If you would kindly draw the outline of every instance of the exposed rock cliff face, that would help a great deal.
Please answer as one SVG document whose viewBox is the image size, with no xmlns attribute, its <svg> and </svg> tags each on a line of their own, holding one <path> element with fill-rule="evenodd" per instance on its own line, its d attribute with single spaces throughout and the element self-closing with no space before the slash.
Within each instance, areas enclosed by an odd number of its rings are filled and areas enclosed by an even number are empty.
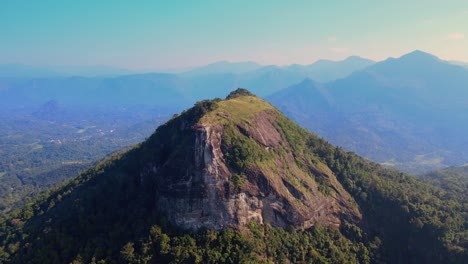
<svg viewBox="0 0 468 264">
<path fill-rule="evenodd" d="M 155 201 L 157 209 L 164 213 L 171 222 L 183 228 L 196 229 L 203 227 L 218 229 L 230 227 L 241 228 L 252 221 L 260 224 L 269 223 L 274 226 L 284 227 L 292 225 L 298 228 L 307 228 L 317 224 L 339 226 L 343 217 L 356 222 L 361 216 L 351 197 L 338 182 L 332 172 L 322 163 L 310 160 L 301 153 L 297 153 L 278 122 L 278 119 L 286 120 L 281 113 L 259 98 L 252 96 L 241 96 L 213 103 L 212 108 L 190 122 L 177 120 L 172 121 L 177 129 L 171 132 L 177 135 L 167 139 L 163 144 L 159 138 L 155 147 L 156 154 L 141 176 L 142 183 L 153 182 L 156 188 Z"/>
</svg>

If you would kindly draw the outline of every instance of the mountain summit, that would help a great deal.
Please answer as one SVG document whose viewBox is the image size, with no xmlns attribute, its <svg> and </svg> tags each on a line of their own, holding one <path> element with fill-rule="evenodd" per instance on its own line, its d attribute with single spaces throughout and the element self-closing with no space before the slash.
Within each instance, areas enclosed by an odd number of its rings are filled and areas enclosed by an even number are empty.
<svg viewBox="0 0 468 264">
<path fill-rule="evenodd" d="M 141 181 L 155 181 L 157 208 L 166 215 L 171 222 L 184 228 L 197 229 L 201 227 L 220 229 L 231 227 L 241 227 L 253 221 L 259 224 L 269 223 L 274 226 L 284 227 L 291 226 L 307 228 L 319 222 L 324 225 L 340 225 L 342 216 L 350 221 L 360 219 L 360 213 L 350 201 L 351 197 L 338 182 L 332 172 L 325 165 L 306 153 L 299 153 L 297 142 L 290 141 L 292 131 L 287 130 L 294 125 L 272 106 L 244 89 L 239 89 L 229 94 L 226 100 L 202 101 L 193 108 L 159 128 L 144 146 L 152 156 L 140 170 Z"/>
<path fill-rule="evenodd" d="M 426 52 L 419 50 L 415 50 L 411 52 L 403 55 L 398 59 L 418 60 L 420 61 L 425 60 L 434 60 L 439 61 L 439 57 L 438 59 L 436 56 Z"/>
</svg>

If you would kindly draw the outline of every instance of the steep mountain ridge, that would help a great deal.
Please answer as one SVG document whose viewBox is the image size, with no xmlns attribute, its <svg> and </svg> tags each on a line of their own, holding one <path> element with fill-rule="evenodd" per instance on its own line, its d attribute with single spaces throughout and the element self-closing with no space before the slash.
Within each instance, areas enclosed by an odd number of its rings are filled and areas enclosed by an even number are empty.
<svg viewBox="0 0 468 264">
<path fill-rule="evenodd" d="M 203 227 L 218 229 L 229 227 L 241 227 L 253 221 L 259 224 L 269 223 L 273 226 L 286 227 L 290 225 L 307 228 L 317 223 L 340 226 L 342 215 L 347 215 L 351 219 L 360 219 L 360 214 L 349 201 L 353 200 L 339 183 L 331 171 L 322 163 L 313 164 L 292 149 L 281 126 L 280 113 L 270 105 L 259 98 L 248 95 L 238 99 L 231 94 L 228 100 L 213 102 L 201 102 L 200 107 L 209 109 L 205 115 L 192 123 L 187 121 L 183 114 L 181 119 L 173 120 L 165 125 L 151 138 L 150 142 L 165 142 L 164 146 L 152 147 L 155 156 L 152 160 L 159 160 L 163 152 L 168 158 L 162 163 L 151 162 L 146 166 L 151 169 L 149 174 L 142 174 L 143 178 L 157 179 L 156 185 L 161 187 L 157 191 L 157 203 L 160 210 L 164 212 L 173 223 L 184 228 L 196 229 Z M 181 132 L 191 139 L 183 144 L 187 147 L 180 150 L 167 147 L 180 144 Z M 327 179 L 331 186 L 320 186 L 310 174 Z M 166 134 L 165 130 L 171 130 L 173 141 L 161 138 L 159 134 Z M 319 192 L 319 187 L 328 188 L 329 195 Z M 163 179 L 164 175 L 174 175 L 169 179 Z M 184 161 L 181 167 L 179 161 Z M 313 212 L 310 207 L 316 208 Z"/>
<path fill-rule="evenodd" d="M 333 146 L 296 125 L 271 105 L 242 89 L 230 94 L 226 100 L 205 100 L 159 127 L 152 136 L 129 151 L 109 158 L 74 179 L 0 221 L 0 260 L 9 263 L 56 263 L 105 261 L 111 263 L 170 262 L 181 263 L 298 262 L 367 263 L 371 262 L 404 263 L 461 263 L 466 256 L 466 247 L 463 243 L 466 210 L 455 200 L 445 200 L 440 190 L 418 182 L 411 176 L 389 170 Z"/>
</svg>

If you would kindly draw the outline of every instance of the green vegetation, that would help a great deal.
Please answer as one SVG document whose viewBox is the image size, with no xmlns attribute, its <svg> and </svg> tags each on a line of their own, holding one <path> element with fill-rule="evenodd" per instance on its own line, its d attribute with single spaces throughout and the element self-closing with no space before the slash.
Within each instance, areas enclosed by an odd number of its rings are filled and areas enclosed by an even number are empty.
<svg viewBox="0 0 468 264">
<path fill-rule="evenodd" d="M 337 229 L 317 226 L 307 231 L 290 229 L 273 228 L 268 225 L 260 226 L 251 223 L 247 229 L 242 231 L 229 229 L 219 232 L 205 230 L 195 233 L 180 230 L 168 224 L 164 217 L 154 212 L 149 203 L 152 195 L 148 192 L 141 192 L 130 177 L 126 177 L 122 172 L 133 166 L 135 154 L 143 148 L 139 146 L 128 153 L 110 158 L 68 183 L 45 194 L 34 203 L 28 204 L 24 209 L 15 211 L 10 217 L 1 220 L 0 225 L 2 244 L 0 251 L 0 261 L 15 263 L 77 263 L 81 262 L 112 263 L 266 263 L 274 262 L 282 263 L 291 261 L 295 263 L 302 261 L 324 263 L 368 263 L 370 258 L 367 250 L 362 243 L 355 244 L 350 240 L 345 238 Z M 122 190 L 117 194 L 116 189 Z"/>
<path fill-rule="evenodd" d="M 245 263 L 462 263 L 467 260 L 467 208 L 459 196 L 451 196 L 445 191 L 397 171 L 385 169 L 352 153 L 348 153 L 301 128 L 259 99 L 251 96 L 237 96 L 230 100 L 203 101 L 163 125 L 147 140 L 127 152 L 112 156 L 65 184 L 52 190 L 0 220 L 0 262 L 7 263 Z M 223 151 L 230 167 L 235 173 L 230 182 L 240 190 L 245 179 L 243 174 L 254 166 L 266 166 L 274 170 L 270 163 L 273 153 L 279 156 L 289 151 L 295 155 L 290 168 L 296 166 L 304 170 L 310 169 L 309 176 L 322 187 L 321 192 L 327 194 L 344 191 L 331 188 L 337 180 L 352 197 L 363 216 L 362 222 L 355 223 L 344 214 L 340 216 L 342 223 L 340 228 L 318 226 L 305 230 L 272 228 L 268 224 L 259 226 L 252 223 L 243 230 L 227 229 L 223 231 L 201 230 L 197 232 L 182 230 L 170 225 L 165 217 L 155 209 L 155 194 L 159 186 L 152 178 L 140 179 L 140 173 L 150 160 L 163 164 L 169 159 L 177 160 L 179 164 L 189 164 L 194 157 L 187 154 L 194 151 L 194 133 L 183 127 L 194 127 L 199 122 L 224 122 Z M 267 150 L 259 145 L 253 138 L 242 133 L 243 122 L 252 122 L 252 113 L 270 112 L 276 113 L 275 125 L 284 140 L 280 145 Z M 178 166 L 167 173 L 173 178 L 186 176 L 186 168 Z M 221 119 L 220 112 L 227 114 Z M 337 176 L 332 178 L 323 175 Z"/>
<path fill-rule="evenodd" d="M 240 173 L 248 168 L 257 162 L 262 162 L 270 156 L 257 144 L 255 140 L 249 137 L 244 136 L 231 125 L 225 125 L 225 130 L 223 136 L 223 140 L 225 148 L 225 157 L 229 166 L 236 172 Z"/>
<path fill-rule="evenodd" d="M 230 180 L 232 184 L 232 190 L 234 190 L 234 192 L 237 192 L 241 190 L 243 186 L 246 181 L 246 176 L 244 175 L 234 174 L 230 179 Z"/>
<path fill-rule="evenodd" d="M 431 172 L 420 176 L 417 178 L 436 186 L 437 186 L 444 190 L 445 192 L 444 196 L 451 200 L 460 201 L 463 203 L 465 210 L 465 217 L 468 206 L 468 197 L 467 193 L 468 187 L 468 165 L 460 167 L 450 167 L 442 170 Z M 468 241 L 468 232 L 467 235 L 465 241 Z"/>
<path fill-rule="evenodd" d="M 200 121 L 200 123 L 209 123 L 220 122 L 223 124 L 227 121 L 238 124 L 242 122 L 249 122 L 254 115 L 258 113 L 269 109 L 274 110 L 275 108 L 261 99 L 257 97 L 253 96 L 247 96 L 240 98 L 235 96 L 233 99 L 221 101 L 213 101 L 217 106 L 216 111 L 212 111 L 206 114 Z"/>
<path fill-rule="evenodd" d="M 242 88 L 239 88 L 234 91 L 233 91 L 228 95 L 226 99 L 229 100 L 240 97 L 245 96 L 256 96 L 246 89 Z"/>
<path fill-rule="evenodd" d="M 31 146 L 31 151 L 34 151 L 39 150 L 43 148 L 43 145 L 39 144 L 39 142 L 34 142 L 36 143 L 32 143 Z"/>
<path fill-rule="evenodd" d="M 279 228 L 273 228 L 268 225 L 258 226 L 251 224 L 248 230 L 241 232 L 232 229 L 228 229 L 220 232 L 204 231 L 194 234 L 173 235 L 164 233 L 159 226 L 151 226 L 149 238 L 142 241 L 125 243 L 120 252 L 120 259 L 133 263 L 143 263 L 159 261 L 165 263 L 285 263 L 289 262 L 296 263 L 302 262 L 313 263 L 369 263 L 368 253 L 362 244 L 356 246 L 350 241 L 341 236 L 338 230 L 332 228 L 316 227 L 306 231 L 286 230 Z"/>
<path fill-rule="evenodd" d="M 124 113 L 104 113 L 99 109 L 87 115 L 66 116 L 61 119 L 61 115 L 56 115 L 57 120 L 52 122 L 48 119 L 43 119 L 27 114 L 19 114 L 15 113 L 0 116 L 0 172 L 0 216 L 32 201 L 33 197 L 48 188 L 76 176 L 80 172 L 111 153 L 127 146 L 132 145 L 142 140 L 153 132 L 159 121 L 152 122 L 148 121 L 135 125 L 130 125 L 141 118 L 138 114 Z M 85 129 L 82 133 L 76 133 L 78 127 Z M 151 115 L 146 115 L 146 118 L 150 119 Z M 115 130 L 111 134 L 109 130 Z"/>
</svg>

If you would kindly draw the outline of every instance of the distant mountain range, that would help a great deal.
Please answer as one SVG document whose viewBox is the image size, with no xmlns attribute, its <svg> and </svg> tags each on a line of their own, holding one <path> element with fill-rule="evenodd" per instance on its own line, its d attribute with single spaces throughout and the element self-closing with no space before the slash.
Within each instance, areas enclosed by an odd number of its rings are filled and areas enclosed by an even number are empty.
<svg viewBox="0 0 468 264">
<path fill-rule="evenodd" d="M 452 61 L 449 62 L 455 65 L 461 66 L 467 69 L 468 69 L 468 62 Z"/>
<path fill-rule="evenodd" d="M 127 69 L 117 68 L 109 66 L 100 65 L 90 66 L 42 66 L 44 67 L 26 65 L 22 64 L 0 64 L 0 78 L 27 78 L 50 77 L 79 76 L 85 76 L 89 77 L 96 76 L 114 76 L 119 75 L 132 74 L 136 72 Z"/>
<path fill-rule="evenodd" d="M 468 129 L 468 70 L 441 60 L 434 56 L 420 51 L 416 51 L 396 59 L 391 58 L 368 67 L 345 78 L 324 84 L 320 84 L 311 80 L 306 80 L 268 97 L 271 102 L 302 125 L 326 138 L 334 143 L 391 167 L 396 167 L 413 173 L 451 165 L 464 164 L 468 159 L 466 129 Z"/>
<path fill-rule="evenodd" d="M 260 72 L 267 72 L 273 69 L 280 69 L 289 72 L 295 72 L 318 81 L 328 81 L 343 77 L 355 71 L 371 65 L 376 62 L 355 56 L 353 56 L 341 61 L 321 60 L 309 65 L 303 65 L 295 64 L 287 66 L 277 66 L 273 65 L 265 66 L 251 61 L 243 62 L 235 62 L 221 61 L 202 66 L 184 69 L 152 70 L 132 70 L 103 65 L 81 66 L 65 66 L 61 65 L 55 66 L 34 66 L 22 64 L 0 64 L 0 78 L 30 78 L 53 77 L 81 76 L 86 77 L 112 76 L 147 73 L 151 72 L 175 74 L 185 77 L 190 77 L 223 74 L 231 74 L 240 75 L 262 69 Z"/>
<path fill-rule="evenodd" d="M 193 83 L 197 92 L 197 99 L 201 99 L 214 96 L 223 97 L 230 92 L 229 91 L 238 87 L 247 87 L 253 92 L 261 96 L 267 96 L 288 86 L 301 81 L 306 78 L 310 78 L 320 82 L 325 82 L 334 80 L 345 77 L 356 71 L 361 70 L 375 63 L 374 61 L 354 56 L 341 61 L 320 60 L 310 65 L 301 65 L 297 64 L 286 66 L 278 66 L 274 65 L 262 66 L 251 62 L 235 63 L 222 62 L 216 63 L 190 71 L 180 75 L 184 78 Z"/>
<path fill-rule="evenodd" d="M 374 61 L 370 60 L 356 56 L 352 56 L 342 61 L 320 60 L 312 64 L 303 66 L 304 65 L 297 65 L 297 64 L 286 67 L 287 70 L 302 72 L 308 76 L 306 77 L 319 82 L 327 82 L 346 77 L 352 73 L 356 71 L 361 70 L 376 63 Z"/>
<path fill-rule="evenodd" d="M 172 112 L 177 109 L 181 110 L 193 103 L 187 94 L 190 90 L 191 85 L 182 79 L 174 75 L 152 73 L 148 74 L 126 75 L 115 77 L 82 77 L 15 79 L 0 79 L 0 102 L 3 107 L 35 107 L 51 100 L 55 100 L 62 104 L 78 106 L 118 106 L 141 105 L 154 106 L 166 108 L 170 108 Z"/>
<path fill-rule="evenodd" d="M 219 62 L 178 74 L 159 73 L 129 74 L 127 70 L 108 68 L 64 68 L 56 71 L 48 68 L 44 69 L 21 65 L 0 65 L 0 102 L 6 106 L 11 105 L 40 105 L 50 100 L 56 100 L 61 103 L 76 104 L 109 104 L 118 105 L 139 104 L 163 106 L 174 106 L 174 111 L 184 107 L 188 107 L 196 101 L 205 98 L 224 97 L 232 90 L 238 87 L 248 87 L 254 92 L 262 96 L 266 96 L 302 80 L 306 78 L 316 78 L 320 80 L 339 78 L 358 70 L 374 62 L 357 57 L 351 57 L 341 62 L 321 61 L 307 66 L 295 65 L 286 67 L 270 66 L 264 66 L 251 62 L 232 63 L 228 62 Z M 74 72 L 83 74 L 83 76 L 66 76 Z"/>
<path fill-rule="evenodd" d="M 219 62 L 176 74 L 161 73 L 131 74 L 112 76 L 77 77 L 28 77 L 27 69 L 23 69 L 25 77 L 13 76 L 14 70 L 0 70 L 0 76 L 12 76 L 0 78 L 0 108 L 37 108 L 49 101 L 54 100 L 63 105 L 88 106 L 133 106 L 137 105 L 155 107 L 167 113 L 180 111 L 205 98 L 224 97 L 235 88 L 244 87 L 256 94 L 269 100 L 287 115 L 309 129 L 328 139 L 333 143 L 354 151 L 361 155 L 389 166 L 417 173 L 452 165 L 467 163 L 468 157 L 464 150 L 468 148 L 465 132 L 467 127 L 468 70 L 424 52 L 416 51 L 398 58 L 391 58 L 378 63 L 358 57 L 350 57 L 342 61 L 321 60 L 309 65 L 264 66 L 251 62 Z"/>
<path fill-rule="evenodd" d="M 217 62 L 204 66 L 198 67 L 188 71 L 182 73 L 182 75 L 187 76 L 205 75 L 214 74 L 223 74 L 227 73 L 238 74 L 245 73 L 250 71 L 254 71 L 258 69 L 263 67 L 263 66 L 254 62 L 235 62 L 221 61 Z"/>
</svg>

